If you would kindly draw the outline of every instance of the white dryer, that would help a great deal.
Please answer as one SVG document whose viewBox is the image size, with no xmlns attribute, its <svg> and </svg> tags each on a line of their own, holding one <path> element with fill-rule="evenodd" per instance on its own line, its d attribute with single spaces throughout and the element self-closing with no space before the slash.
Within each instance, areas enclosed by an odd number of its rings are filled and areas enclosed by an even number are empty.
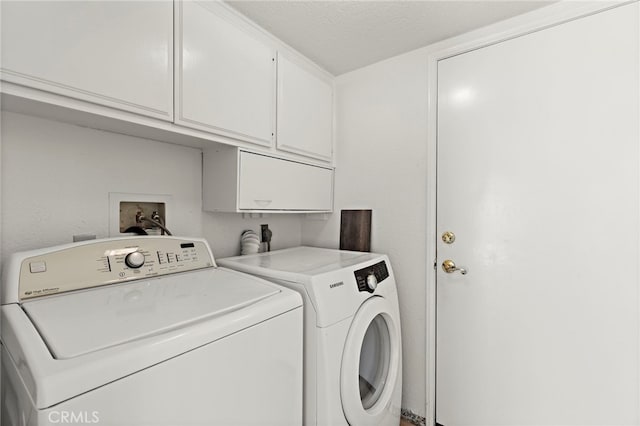
<svg viewBox="0 0 640 426">
<path fill-rule="evenodd" d="M 305 247 L 304 246 L 254 255 L 220 259 L 220 265 L 265 278 L 297 291 L 303 296 L 305 308 L 304 357 L 304 418 L 306 426 L 336 426 L 341 425 L 362 426 L 398 426 L 400 418 L 402 378 L 400 321 L 396 285 L 391 265 L 386 255 Z"/>
<path fill-rule="evenodd" d="M 218 267 L 205 240 L 152 236 L 91 241 L 14 254 L 6 266 L 2 290 L 2 425 L 7 426 L 32 426 L 70 424 L 122 426 L 203 425 L 299 425 L 302 421 L 302 300 L 297 293 L 251 276 Z"/>
</svg>

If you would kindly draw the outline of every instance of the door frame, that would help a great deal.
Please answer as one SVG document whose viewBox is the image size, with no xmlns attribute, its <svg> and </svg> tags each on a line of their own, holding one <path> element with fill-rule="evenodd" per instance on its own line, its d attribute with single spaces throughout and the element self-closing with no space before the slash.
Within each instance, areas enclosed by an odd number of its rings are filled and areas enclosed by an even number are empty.
<svg viewBox="0 0 640 426">
<path fill-rule="evenodd" d="M 427 48 L 427 81 L 428 85 L 427 128 L 427 154 L 426 235 L 427 239 L 426 256 L 426 408 L 426 425 L 435 425 L 435 396 L 436 353 L 435 349 L 436 339 L 436 312 L 437 232 L 436 212 L 437 204 L 437 71 L 438 61 L 512 39 L 630 3 L 638 2 L 639 0 L 613 0 L 587 4 L 581 2 L 563 1 L 542 8 L 432 45 Z M 638 382 L 640 388 L 640 372 Z M 640 308 L 640 296 L 638 302 Z M 638 321 L 640 325 L 640 315 Z"/>
</svg>

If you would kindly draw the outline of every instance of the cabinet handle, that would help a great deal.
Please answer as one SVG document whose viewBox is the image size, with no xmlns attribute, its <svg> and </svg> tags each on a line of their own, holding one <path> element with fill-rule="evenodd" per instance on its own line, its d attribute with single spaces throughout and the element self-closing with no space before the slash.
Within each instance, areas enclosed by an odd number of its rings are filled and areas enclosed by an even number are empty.
<svg viewBox="0 0 640 426">
<path fill-rule="evenodd" d="M 265 200 L 267 199 L 260 200 L 256 199 L 255 198 L 254 203 L 260 206 L 261 207 L 265 207 L 272 203 L 272 200 Z"/>
</svg>

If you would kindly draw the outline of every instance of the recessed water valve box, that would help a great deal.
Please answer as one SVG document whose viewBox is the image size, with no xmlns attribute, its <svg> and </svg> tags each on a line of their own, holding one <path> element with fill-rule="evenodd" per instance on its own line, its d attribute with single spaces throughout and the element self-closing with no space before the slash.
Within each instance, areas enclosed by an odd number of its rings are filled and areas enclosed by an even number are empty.
<svg viewBox="0 0 640 426">
<path fill-rule="evenodd" d="M 155 226 L 152 222 L 143 219 L 154 219 L 166 226 L 170 214 L 172 198 L 170 195 L 154 194 L 114 193 L 109 193 L 110 215 L 109 224 L 109 235 L 113 237 L 119 236 L 127 232 L 130 227 L 138 227 L 143 229 L 149 234 L 160 234 L 160 228 Z"/>
<path fill-rule="evenodd" d="M 156 214 L 166 223 L 166 207 L 164 202 L 135 202 L 121 201 L 119 208 L 120 216 L 119 223 L 119 229 L 120 233 L 125 233 L 130 227 L 139 227 L 149 231 L 158 228 L 148 221 L 144 220 L 144 218 L 153 219 Z"/>
</svg>

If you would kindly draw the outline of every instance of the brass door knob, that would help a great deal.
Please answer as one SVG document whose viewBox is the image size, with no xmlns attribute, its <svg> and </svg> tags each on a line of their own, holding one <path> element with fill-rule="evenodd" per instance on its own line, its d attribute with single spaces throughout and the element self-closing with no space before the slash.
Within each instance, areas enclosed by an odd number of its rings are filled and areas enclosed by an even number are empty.
<svg viewBox="0 0 640 426">
<path fill-rule="evenodd" d="M 455 263 L 453 260 L 447 259 L 442 264 L 442 269 L 447 273 L 453 273 L 457 271 L 459 271 L 462 275 L 466 275 L 468 271 L 464 268 L 460 267 L 456 267 Z"/>
</svg>

